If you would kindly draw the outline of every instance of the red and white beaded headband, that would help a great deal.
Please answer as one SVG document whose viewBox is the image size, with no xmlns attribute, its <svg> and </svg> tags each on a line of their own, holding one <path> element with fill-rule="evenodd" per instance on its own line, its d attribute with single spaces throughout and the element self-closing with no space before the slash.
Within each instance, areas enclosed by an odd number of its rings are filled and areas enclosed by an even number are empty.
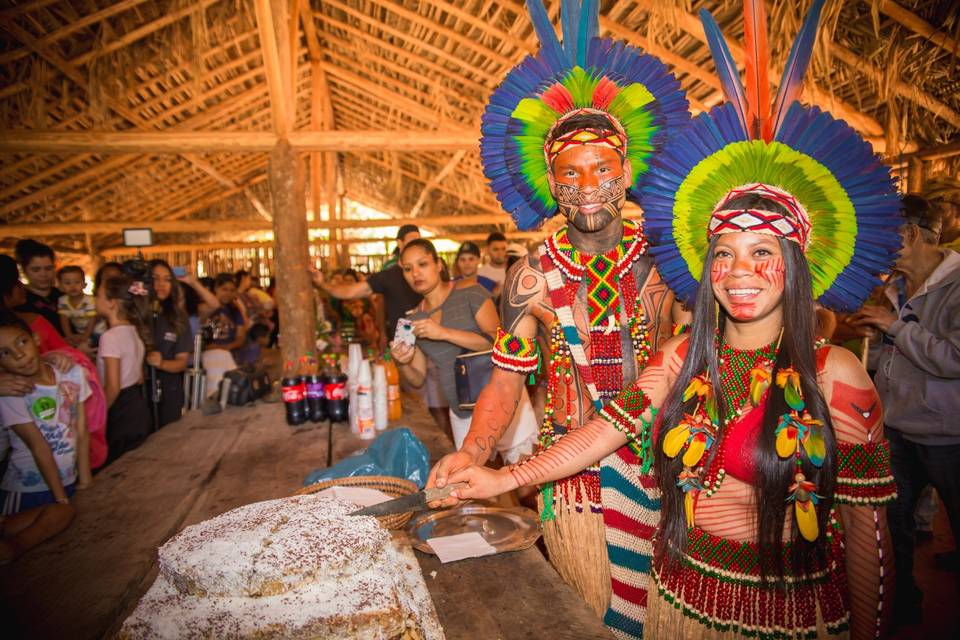
<svg viewBox="0 0 960 640">
<path fill-rule="evenodd" d="M 731 190 L 716 207 L 711 216 L 708 228 L 708 237 L 725 233 L 750 232 L 782 237 L 798 243 L 804 251 L 808 244 L 811 225 L 808 214 L 794 196 L 779 188 L 756 182 Z M 749 195 L 755 195 L 777 203 L 787 212 L 738 207 L 735 203 L 731 206 L 734 201 Z"/>
<path fill-rule="evenodd" d="M 621 124 L 607 112 L 601 110 L 589 108 L 583 108 L 569 112 L 557 120 L 551 128 L 546 138 L 544 149 L 548 165 L 552 165 L 553 160 L 562 152 L 573 146 L 584 145 L 595 145 L 606 146 L 615 150 L 622 158 L 626 156 L 627 146 L 627 136 Z M 606 119 L 616 133 L 612 134 L 608 131 L 591 127 L 579 128 L 554 138 L 552 134 L 560 124 L 576 116 L 585 114 L 598 115 Z"/>
</svg>

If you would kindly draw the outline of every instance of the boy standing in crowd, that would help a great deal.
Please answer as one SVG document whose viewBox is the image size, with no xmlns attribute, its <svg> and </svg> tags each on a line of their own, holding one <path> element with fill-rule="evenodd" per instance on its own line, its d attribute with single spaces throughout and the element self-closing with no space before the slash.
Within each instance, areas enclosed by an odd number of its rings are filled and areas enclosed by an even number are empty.
<svg viewBox="0 0 960 640">
<path fill-rule="evenodd" d="M 63 333 L 58 312 L 58 302 L 62 293 L 55 285 L 55 256 L 53 250 L 48 246 L 31 239 L 19 240 L 15 247 L 16 258 L 26 277 L 26 302 L 17 310 L 39 314 L 51 324 L 58 332 Z"/>
</svg>

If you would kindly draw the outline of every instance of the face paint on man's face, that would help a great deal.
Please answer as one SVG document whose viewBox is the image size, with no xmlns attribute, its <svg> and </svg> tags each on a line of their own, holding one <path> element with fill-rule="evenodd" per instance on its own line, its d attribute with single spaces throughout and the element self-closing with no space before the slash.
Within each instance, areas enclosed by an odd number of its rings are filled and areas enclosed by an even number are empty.
<svg viewBox="0 0 960 640">
<path fill-rule="evenodd" d="M 595 145 L 584 145 L 571 148 L 558 155 L 554 163 L 554 195 L 560 213 L 579 231 L 594 232 L 604 228 L 620 215 L 626 197 L 626 185 L 623 162 L 618 153 L 611 148 Z"/>
</svg>

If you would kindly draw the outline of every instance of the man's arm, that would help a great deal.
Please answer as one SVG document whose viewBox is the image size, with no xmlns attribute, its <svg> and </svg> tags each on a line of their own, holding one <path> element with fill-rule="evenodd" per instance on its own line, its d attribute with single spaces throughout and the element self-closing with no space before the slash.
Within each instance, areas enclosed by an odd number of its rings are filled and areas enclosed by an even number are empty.
<svg viewBox="0 0 960 640">
<path fill-rule="evenodd" d="M 470 428 L 460 451 L 444 457 L 431 471 L 427 486 L 445 486 L 447 477 L 454 471 L 471 464 L 484 464 L 493 454 L 495 446 L 511 422 L 515 410 L 519 403 L 524 384 L 524 375 L 495 367 L 488 384 L 481 393 L 474 409 Z M 506 332 L 527 339 L 535 339 L 539 324 L 533 313 L 542 302 L 543 293 L 546 289 L 546 281 L 535 258 L 531 256 L 525 261 L 518 261 L 507 274 L 501 304 L 501 325 Z M 445 506 L 456 504 L 456 500 L 444 501 Z"/>
</svg>

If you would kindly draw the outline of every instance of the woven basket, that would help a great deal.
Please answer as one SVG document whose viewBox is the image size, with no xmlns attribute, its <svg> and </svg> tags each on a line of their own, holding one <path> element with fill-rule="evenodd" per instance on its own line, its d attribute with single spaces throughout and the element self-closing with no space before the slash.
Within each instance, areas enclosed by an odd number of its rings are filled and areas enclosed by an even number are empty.
<svg viewBox="0 0 960 640">
<path fill-rule="evenodd" d="M 329 480 L 309 485 L 297 491 L 294 495 L 304 495 L 316 493 L 335 486 L 344 486 L 361 487 L 379 490 L 388 495 L 395 498 L 418 492 L 418 488 L 413 482 L 400 478 L 385 476 L 355 476 Z M 383 528 L 392 529 L 400 529 L 411 519 L 412 512 L 403 513 L 381 516 L 377 518 Z"/>
</svg>

